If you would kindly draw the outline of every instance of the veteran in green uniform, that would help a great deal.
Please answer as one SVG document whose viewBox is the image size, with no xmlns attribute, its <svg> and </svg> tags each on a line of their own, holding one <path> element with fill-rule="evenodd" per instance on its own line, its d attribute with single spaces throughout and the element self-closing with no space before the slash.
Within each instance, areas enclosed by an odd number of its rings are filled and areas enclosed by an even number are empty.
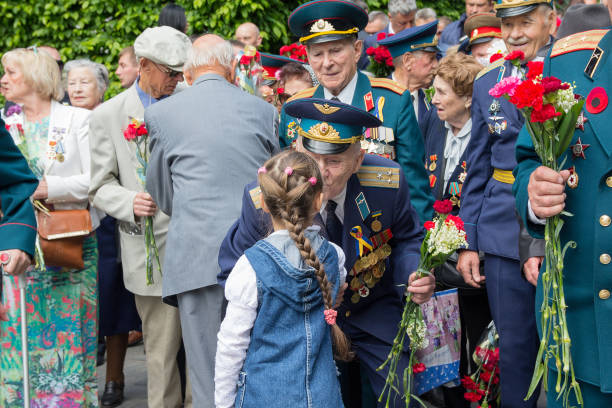
<svg viewBox="0 0 612 408">
<path fill-rule="evenodd" d="M 572 213 L 574 217 L 563 217 L 565 222 L 561 234 L 562 246 L 571 239 L 577 243 L 577 248 L 567 250 L 564 260 L 564 286 L 567 305 L 567 319 L 572 343 L 571 351 L 576 377 L 579 381 L 585 407 L 612 407 L 612 262 L 612 138 L 610 132 L 612 109 L 608 102 L 608 94 L 612 89 L 612 30 L 603 29 L 576 33 L 557 42 L 545 62 L 544 76 L 553 76 L 576 85 L 575 92 L 586 98 L 584 110 L 578 121 L 572 144 L 558 160 L 572 169 L 557 173 L 541 164 L 535 153 L 531 139 L 524 128 L 515 147 L 518 164 L 515 170 L 516 181 L 513 187 L 518 209 L 532 235 L 536 237 L 543 237 L 545 218 L 558 214 L 564 209 Z M 562 397 L 557 401 L 554 389 L 557 374 L 552 370 L 549 380 L 548 408 L 562 407 Z M 538 283 L 536 306 L 542 303 L 541 278 Z M 572 394 L 569 406 L 578 406 Z"/>
<path fill-rule="evenodd" d="M 9 274 L 16 275 L 24 271 L 30 265 L 34 252 L 36 233 L 36 223 L 32 206 L 29 199 L 38 185 L 38 181 L 29 168 L 27 163 L 13 142 L 12 138 L 5 129 L 5 123 L 0 118 L 0 254 L 0 261 L 3 265 L 4 272 Z M 0 303 L 0 319 L 7 320 L 4 308 Z"/>
<path fill-rule="evenodd" d="M 306 46 L 309 62 L 321 85 L 297 93 L 292 99 L 305 98 L 316 98 L 336 100 L 364 110 L 374 115 L 382 122 L 382 126 L 366 130 L 361 146 L 368 153 L 396 160 L 402 168 L 406 177 L 411 197 L 411 203 L 415 208 L 422 222 L 430 219 L 433 214 L 432 205 L 434 200 L 429 188 L 428 178 L 424 166 L 424 147 L 414 110 L 410 92 L 391 79 L 371 78 L 357 70 L 357 63 L 361 54 L 362 42 L 357 39 L 357 33 L 364 28 L 368 21 L 368 16 L 359 6 L 348 0 L 314 0 L 300 6 L 293 11 L 288 20 L 290 29 Z M 297 120 L 286 113 L 283 108 L 279 127 L 280 147 L 286 147 L 297 141 Z"/>
</svg>

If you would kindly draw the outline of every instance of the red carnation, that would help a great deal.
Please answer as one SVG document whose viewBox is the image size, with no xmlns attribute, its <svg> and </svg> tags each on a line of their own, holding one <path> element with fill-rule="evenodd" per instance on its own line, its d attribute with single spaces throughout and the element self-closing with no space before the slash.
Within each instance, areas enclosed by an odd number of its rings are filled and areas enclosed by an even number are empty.
<svg viewBox="0 0 612 408">
<path fill-rule="evenodd" d="M 464 224 L 461 218 L 449 214 L 446 219 L 445 221 L 448 223 L 449 222 L 453 222 L 458 230 L 463 231 L 464 229 Z"/>
<path fill-rule="evenodd" d="M 252 58 L 252 57 L 244 55 L 243 55 L 239 61 L 241 65 L 249 65 Z"/>
<path fill-rule="evenodd" d="M 387 36 L 387 34 L 383 32 L 379 32 L 376 37 L 377 41 L 379 41 L 385 39 Z"/>
<path fill-rule="evenodd" d="M 438 200 L 434 202 L 433 207 L 436 212 L 440 214 L 448 214 L 452 211 L 453 205 L 451 201 L 449 200 L 444 200 L 442 201 Z"/>
<path fill-rule="evenodd" d="M 541 61 L 531 61 L 526 64 L 528 65 L 527 66 L 528 70 L 526 74 L 527 79 L 533 80 L 534 79 L 539 75 L 543 74 L 543 69 L 544 63 Z"/>
<path fill-rule="evenodd" d="M 561 80 L 555 77 L 544 77 L 541 82 L 543 87 L 544 87 L 544 94 L 546 94 L 557 91 L 558 90 L 564 89 L 568 89 L 570 85 L 566 83 L 562 83 Z"/>
<path fill-rule="evenodd" d="M 465 399 L 471 402 L 477 402 L 481 400 L 482 398 L 482 396 L 475 392 L 468 392 L 464 394 L 464 399 Z"/>
<path fill-rule="evenodd" d="M 417 363 L 413 365 L 413 372 L 414 374 L 418 374 L 425 371 L 426 370 L 426 366 L 424 364 L 420 363 Z"/>
<path fill-rule="evenodd" d="M 147 129 L 146 128 L 145 124 L 141 124 L 136 130 L 138 136 L 147 135 L 148 133 Z"/>
<path fill-rule="evenodd" d="M 468 390 L 474 390 L 478 388 L 478 386 L 471 377 L 467 376 L 466 376 L 460 380 L 464 388 Z"/>
<path fill-rule="evenodd" d="M 366 51 L 366 54 L 370 56 L 374 54 L 375 52 L 375 48 L 373 47 L 368 47 Z"/>
<path fill-rule="evenodd" d="M 553 118 L 561 115 L 561 113 L 556 111 L 552 104 L 546 104 L 540 109 L 534 109 L 531 114 L 531 122 L 544 122 Z"/>
<path fill-rule="evenodd" d="M 510 97 L 510 102 L 514 104 L 517 108 L 522 109 L 526 107 L 530 107 L 534 109 L 540 109 L 542 106 L 542 98 L 544 94 L 544 87 L 529 80 L 525 80 L 516 87 L 514 94 Z"/>
<path fill-rule="evenodd" d="M 427 230 L 433 230 L 431 229 L 435 228 L 435 223 L 432 221 L 426 221 L 424 225 L 424 228 Z"/>
<path fill-rule="evenodd" d="M 523 60 L 525 57 L 525 55 L 523 51 L 519 50 L 515 50 L 504 57 L 505 60 L 512 61 L 517 59 L 519 60 Z"/>
<path fill-rule="evenodd" d="M 134 139 L 138 136 L 137 133 L 137 131 L 135 125 L 132 123 L 130 123 L 124 132 L 124 136 L 126 140 L 130 141 Z"/>
<path fill-rule="evenodd" d="M 284 94 L 284 90 L 285 91 L 283 87 L 278 87 L 277 90 L 277 94 L 282 95 L 280 94 Z"/>
<path fill-rule="evenodd" d="M 281 47 L 279 51 L 280 54 L 283 55 L 288 52 L 290 51 L 290 50 L 289 46 L 285 45 Z"/>
<path fill-rule="evenodd" d="M 490 63 L 492 63 L 504 57 L 502 53 L 497 53 L 495 54 L 491 55 L 490 59 Z"/>
</svg>

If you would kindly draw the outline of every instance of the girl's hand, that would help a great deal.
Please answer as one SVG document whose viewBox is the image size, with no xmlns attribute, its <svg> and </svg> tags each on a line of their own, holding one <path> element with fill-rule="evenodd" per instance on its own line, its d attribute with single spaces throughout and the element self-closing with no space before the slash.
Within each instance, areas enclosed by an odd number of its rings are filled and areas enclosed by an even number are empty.
<svg viewBox="0 0 612 408">
<path fill-rule="evenodd" d="M 417 272 L 414 272 L 410 275 L 409 279 L 407 291 L 412 293 L 412 299 L 415 303 L 420 304 L 427 302 L 431 297 L 434 291 L 435 287 L 435 279 L 433 275 L 430 275 L 417 279 Z"/>
</svg>

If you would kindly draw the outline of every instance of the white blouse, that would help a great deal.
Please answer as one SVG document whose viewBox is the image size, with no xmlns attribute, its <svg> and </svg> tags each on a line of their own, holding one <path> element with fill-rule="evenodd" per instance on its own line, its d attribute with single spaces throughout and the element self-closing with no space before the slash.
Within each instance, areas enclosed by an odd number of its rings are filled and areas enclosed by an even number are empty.
<svg viewBox="0 0 612 408">
<path fill-rule="evenodd" d="M 250 335 L 257 315 L 258 297 L 255 271 L 246 256 L 242 255 L 238 260 L 227 279 L 225 287 L 225 296 L 228 301 L 226 313 L 218 334 L 215 369 L 215 408 L 229 408 L 234 407 L 237 390 L 236 385 L 245 360 L 247 351 L 250 341 Z M 340 275 L 340 285 L 344 284 L 347 274 L 344 267 L 345 255 L 340 247 L 330 242 L 337 252 Z M 287 230 L 275 231 L 272 235 L 289 235 Z"/>
</svg>

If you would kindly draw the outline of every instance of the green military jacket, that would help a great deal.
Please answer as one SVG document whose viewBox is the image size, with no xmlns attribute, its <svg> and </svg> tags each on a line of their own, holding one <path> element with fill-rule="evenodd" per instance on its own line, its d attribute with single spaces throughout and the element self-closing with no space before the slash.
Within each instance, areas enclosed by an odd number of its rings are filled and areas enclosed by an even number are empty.
<svg viewBox="0 0 612 408">
<path fill-rule="evenodd" d="M 415 115 L 410 92 L 391 79 L 371 78 L 358 71 L 358 77 L 352 105 L 369 112 L 377 117 L 384 123 L 379 129 L 367 129 L 362 146 L 367 152 L 396 160 L 402 168 L 408 184 L 411 204 L 416 210 L 422 222 L 430 220 L 433 214 L 432 206 L 434 201 L 429 184 L 428 176 L 424 167 L 424 149 L 422 136 Z M 297 133 L 294 129 L 295 119 L 282 110 L 279 129 L 279 140 L 281 148 L 290 146 L 297 138 Z M 291 98 L 324 98 L 324 88 L 320 85 L 297 93 Z"/>
<path fill-rule="evenodd" d="M 0 206 L 2 214 L 0 218 L 0 250 L 19 249 L 33 256 L 36 236 L 36 222 L 33 209 L 29 199 L 38 185 L 38 181 L 30 170 L 26 161 L 14 143 L 10 135 L 6 130 L 4 121 L 0 120 Z"/>
<path fill-rule="evenodd" d="M 612 106 L 608 106 L 607 92 L 612 89 L 612 33 L 606 29 L 578 33 L 560 40 L 556 43 L 545 62 L 544 76 L 554 76 L 566 82 L 574 82 L 576 86 L 575 92 L 586 98 L 583 120 L 579 118 L 574 136 L 569 148 L 559 159 L 559 163 L 565 160 L 565 168 L 572 166 L 577 179 L 577 186 L 570 182 L 566 188 L 566 210 L 572 213 L 573 217 L 563 217 L 565 222 L 561 234 L 562 246 L 571 239 L 577 243 L 577 248 L 567 250 L 564 260 L 564 286 L 567 305 L 567 316 L 570 335 L 572 356 L 577 378 L 583 381 L 600 387 L 602 392 L 612 393 L 612 304 L 610 294 L 612 287 L 612 227 L 611 223 L 612 211 L 612 134 L 609 127 L 612 122 Z M 539 238 L 543 237 L 543 227 L 529 221 L 527 188 L 530 175 L 541 163 L 536 155 L 529 134 L 523 129 L 517 142 L 516 151 L 518 165 L 515 171 L 516 180 L 513 188 L 518 209 L 532 235 Z M 538 285 L 536 304 L 542 304 L 541 280 Z"/>
</svg>

